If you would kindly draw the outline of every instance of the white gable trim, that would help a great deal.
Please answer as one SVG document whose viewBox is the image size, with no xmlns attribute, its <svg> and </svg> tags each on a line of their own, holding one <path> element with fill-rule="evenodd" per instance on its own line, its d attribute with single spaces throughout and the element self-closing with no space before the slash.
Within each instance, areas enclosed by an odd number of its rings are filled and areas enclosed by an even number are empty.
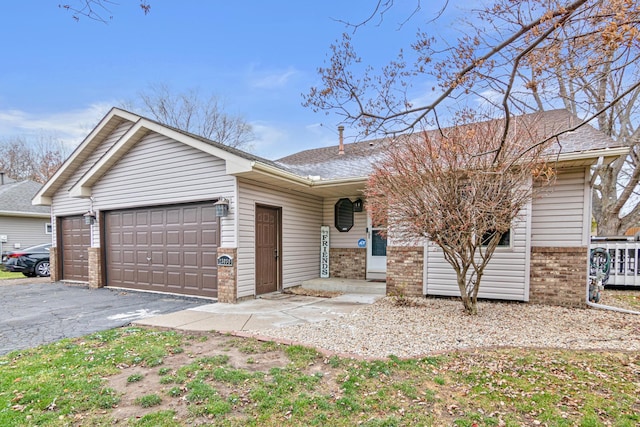
<svg viewBox="0 0 640 427">
<path fill-rule="evenodd" d="M 123 135 L 119 141 L 104 154 L 102 158 L 91 167 L 78 182 L 73 185 L 69 193 L 71 197 L 91 197 L 92 188 L 95 183 L 121 158 L 139 141 L 150 132 L 158 133 L 224 160 L 226 165 L 227 174 L 233 174 L 252 171 L 252 162 L 227 151 L 161 125 L 139 117 L 135 124 L 128 132 Z"/>
<path fill-rule="evenodd" d="M 113 107 L 107 114 L 87 136 L 83 141 L 73 152 L 65 162 L 37 193 L 32 200 L 32 205 L 42 205 L 51 206 L 52 202 L 52 198 L 58 189 L 71 175 L 79 166 L 84 159 L 83 156 L 88 146 L 92 144 L 98 137 L 105 127 L 113 123 L 113 119 L 122 119 L 128 121 L 134 122 L 140 118 L 132 113 Z"/>
</svg>

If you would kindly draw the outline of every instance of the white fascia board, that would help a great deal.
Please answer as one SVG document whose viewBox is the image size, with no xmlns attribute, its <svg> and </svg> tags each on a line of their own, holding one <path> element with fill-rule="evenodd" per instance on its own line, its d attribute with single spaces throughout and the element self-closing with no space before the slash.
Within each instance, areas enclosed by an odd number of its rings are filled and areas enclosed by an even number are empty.
<svg viewBox="0 0 640 427">
<path fill-rule="evenodd" d="M 599 157 L 619 157 L 617 156 L 628 154 L 630 147 L 618 147 L 616 148 L 610 148 L 579 152 L 569 153 L 549 156 L 549 161 L 557 160 L 557 162 L 562 162 L 567 161 L 589 159 L 593 159 L 594 163 L 598 160 Z"/>
<path fill-rule="evenodd" d="M 344 185 L 356 184 L 360 183 L 364 184 L 368 181 L 368 177 L 350 177 L 346 178 L 331 179 L 329 180 L 314 181 L 312 185 L 314 187 L 326 187 Z"/>
<path fill-rule="evenodd" d="M 40 213 L 30 212 L 8 211 L 0 211 L 0 216 L 22 217 L 39 218 L 49 218 L 51 217 L 50 213 Z"/>
<path fill-rule="evenodd" d="M 312 180 L 292 173 L 273 166 L 268 165 L 263 163 L 253 161 L 252 166 L 253 170 L 259 171 L 279 178 L 292 183 L 309 187 L 311 187 L 313 182 Z"/>
<path fill-rule="evenodd" d="M 32 205 L 39 206 L 51 206 L 52 202 L 52 197 L 48 196 L 43 196 L 38 193 L 32 200 Z"/>
</svg>

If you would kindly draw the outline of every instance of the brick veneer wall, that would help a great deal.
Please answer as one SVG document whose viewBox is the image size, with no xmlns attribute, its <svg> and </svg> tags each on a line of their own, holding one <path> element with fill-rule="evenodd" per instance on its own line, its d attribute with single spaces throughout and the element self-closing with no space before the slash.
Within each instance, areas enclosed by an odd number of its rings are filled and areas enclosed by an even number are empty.
<svg viewBox="0 0 640 427">
<path fill-rule="evenodd" d="M 418 297 L 423 296 L 424 247 L 409 247 L 387 246 L 387 295 L 393 295 L 414 296 Z"/>
<path fill-rule="evenodd" d="M 230 256 L 233 260 L 233 266 L 219 266 L 217 270 L 218 301 L 224 303 L 234 303 L 238 302 L 237 293 L 237 249 L 233 248 L 217 248 L 217 256 L 226 255 Z"/>
<path fill-rule="evenodd" d="M 102 273 L 101 252 L 101 248 L 91 247 L 88 250 L 88 265 L 89 287 L 92 288 L 99 288 L 104 287 L 104 282 Z"/>
<path fill-rule="evenodd" d="M 338 278 L 364 280 L 366 279 L 366 248 L 330 248 L 329 261 L 330 277 Z"/>
<path fill-rule="evenodd" d="M 59 248 L 51 246 L 50 251 L 50 277 L 53 282 L 57 282 L 61 279 L 60 274 L 60 270 L 58 266 L 59 252 Z"/>
<path fill-rule="evenodd" d="M 576 307 L 586 307 L 586 296 L 588 247 L 531 247 L 530 285 L 530 302 L 543 304 Z"/>
</svg>

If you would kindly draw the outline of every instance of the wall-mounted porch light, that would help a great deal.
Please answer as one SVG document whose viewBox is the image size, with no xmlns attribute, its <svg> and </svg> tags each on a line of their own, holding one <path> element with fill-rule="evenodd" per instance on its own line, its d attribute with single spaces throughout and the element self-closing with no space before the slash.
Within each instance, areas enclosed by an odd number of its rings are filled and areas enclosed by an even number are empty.
<svg viewBox="0 0 640 427">
<path fill-rule="evenodd" d="M 96 214 L 92 211 L 90 210 L 83 215 L 85 225 L 93 225 L 95 222 L 96 218 Z"/>
<path fill-rule="evenodd" d="M 216 202 L 214 204 L 216 217 L 225 217 L 228 215 L 229 209 L 229 201 L 226 199 L 221 198 Z"/>
<path fill-rule="evenodd" d="M 353 211 L 356 212 L 362 212 L 363 210 L 363 201 L 360 197 L 353 202 Z"/>
</svg>

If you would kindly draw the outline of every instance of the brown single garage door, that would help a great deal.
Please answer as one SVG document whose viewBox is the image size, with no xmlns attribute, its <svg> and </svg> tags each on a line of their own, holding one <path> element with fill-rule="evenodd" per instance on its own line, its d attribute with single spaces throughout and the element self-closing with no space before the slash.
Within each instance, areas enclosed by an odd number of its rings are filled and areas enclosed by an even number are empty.
<svg viewBox="0 0 640 427">
<path fill-rule="evenodd" d="M 62 267 L 61 276 L 63 280 L 78 281 L 88 282 L 88 249 L 90 246 L 90 226 L 85 224 L 83 216 L 61 217 L 58 224 L 60 232 L 60 240 L 59 245 L 62 249 L 61 254 L 62 261 L 61 266 Z"/>
<path fill-rule="evenodd" d="M 211 297 L 217 297 L 217 272 L 216 259 L 219 242 L 219 227 L 212 202 L 202 203 L 141 208 L 107 212 L 105 216 L 106 228 L 106 279 L 109 286 Z"/>
</svg>

